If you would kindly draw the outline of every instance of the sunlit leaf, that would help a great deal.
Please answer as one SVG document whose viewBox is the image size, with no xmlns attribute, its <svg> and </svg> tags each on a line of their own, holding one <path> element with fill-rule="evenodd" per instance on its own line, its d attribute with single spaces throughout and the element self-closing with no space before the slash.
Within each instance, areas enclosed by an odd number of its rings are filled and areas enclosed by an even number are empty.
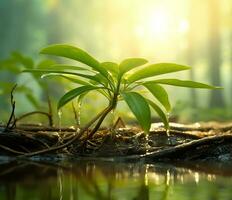
<svg viewBox="0 0 232 200">
<path fill-rule="evenodd" d="M 119 68 L 118 64 L 113 62 L 104 62 L 100 64 L 101 66 L 102 67 L 106 69 L 108 71 L 113 75 L 116 76 L 118 74 Z"/>
<path fill-rule="evenodd" d="M 179 71 L 186 70 L 190 69 L 190 67 L 176 64 L 170 63 L 157 63 L 159 64 L 154 64 L 143 67 L 140 69 L 131 74 L 127 77 L 127 81 L 130 83 L 132 83 L 132 82 L 146 78 L 155 76 L 163 74 L 175 72 Z"/>
<path fill-rule="evenodd" d="M 120 63 L 119 67 L 120 75 L 121 76 L 125 73 L 135 68 L 145 64 L 148 62 L 146 59 L 140 58 L 129 58 L 124 60 Z"/>
<path fill-rule="evenodd" d="M 167 93 L 165 89 L 161 86 L 157 84 L 152 83 L 148 82 L 150 83 L 145 83 L 143 84 L 153 95 L 165 108 L 168 111 L 166 112 L 170 112 L 171 107 L 170 104 L 169 98 Z"/>
<path fill-rule="evenodd" d="M 108 76 L 108 74 L 106 70 L 100 66 L 100 63 L 94 58 L 86 52 L 79 48 L 69 45 L 59 44 L 55 44 L 57 45 L 52 45 L 45 48 L 40 51 L 40 53 L 45 54 L 59 56 L 69 58 L 78 61 L 87 65 L 91 67 L 106 77 Z"/>
<path fill-rule="evenodd" d="M 122 93 L 122 95 L 124 99 L 128 105 L 130 109 L 135 116 L 141 126 L 146 133 L 148 133 L 150 129 L 151 123 L 151 115 L 149 106 L 145 98 L 139 94 L 135 92 L 125 92 L 127 93 Z"/>
<path fill-rule="evenodd" d="M 148 99 L 147 100 L 150 105 L 156 112 L 161 119 L 164 124 L 165 128 L 168 129 L 169 129 L 169 121 L 167 116 L 159 106 L 152 101 Z"/>
<path fill-rule="evenodd" d="M 69 72 L 56 70 L 30 70 L 28 69 L 21 71 L 24 72 L 38 73 L 43 76 L 41 77 L 43 78 L 47 76 L 57 75 L 56 76 L 58 75 L 56 74 L 63 74 L 72 75 L 79 76 L 85 78 L 89 80 L 93 80 L 96 84 L 96 82 L 100 84 L 102 84 L 102 81 L 98 78 L 100 77 L 97 77 L 90 75 L 78 73 L 73 72 Z"/>
<path fill-rule="evenodd" d="M 158 84 L 156 83 L 169 85 L 183 87 L 193 88 L 210 89 L 221 89 L 221 87 L 217 87 L 213 86 L 198 82 L 186 80 L 172 79 L 159 79 L 157 80 L 146 82 L 150 84 L 151 83 Z"/>
<path fill-rule="evenodd" d="M 53 77 L 55 76 L 60 77 L 61 77 L 70 81 L 77 84 L 84 85 L 91 85 L 89 83 L 79 79 L 75 78 L 74 78 L 60 74 L 52 73 L 48 74 L 45 74 L 44 77 L 54 76 Z"/>
<path fill-rule="evenodd" d="M 63 96 L 60 99 L 58 103 L 58 107 L 57 105 L 58 110 L 66 104 L 78 96 L 84 93 L 89 92 L 89 91 L 98 89 L 98 87 L 88 85 L 86 86 L 82 86 L 74 89 L 68 92 Z"/>
<path fill-rule="evenodd" d="M 109 82 L 108 81 L 108 80 L 99 73 L 98 73 L 94 75 L 93 76 L 94 79 L 93 79 L 89 82 L 95 85 L 98 83 L 100 83 L 105 86 L 107 86 Z"/>
<path fill-rule="evenodd" d="M 43 69 L 56 64 L 57 63 L 53 60 L 49 59 L 46 59 L 41 61 L 37 64 L 36 68 L 39 69 Z"/>
<path fill-rule="evenodd" d="M 78 71 L 89 70 L 89 69 L 77 66 L 68 65 L 58 64 L 54 64 L 49 66 L 44 65 L 37 68 L 39 69 L 52 70 L 67 70 Z"/>
</svg>

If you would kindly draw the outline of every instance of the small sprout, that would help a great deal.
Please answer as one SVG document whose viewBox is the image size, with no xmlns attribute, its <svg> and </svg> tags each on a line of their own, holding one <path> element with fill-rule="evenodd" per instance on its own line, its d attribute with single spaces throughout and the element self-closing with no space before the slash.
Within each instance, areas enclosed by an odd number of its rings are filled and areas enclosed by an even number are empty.
<svg viewBox="0 0 232 200">
<path fill-rule="evenodd" d="M 118 101 L 124 100 L 138 121 L 145 133 L 149 133 L 151 125 L 151 108 L 156 112 L 164 124 L 165 128 L 169 129 L 168 113 L 170 113 L 171 107 L 168 95 L 163 85 L 169 85 L 182 87 L 210 89 L 219 89 L 216 87 L 198 82 L 175 79 L 155 79 L 159 75 L 176 72 L 190 69 L 190 67 L 171 63 L 167 63 L 147 64 L 148 60 L 141 58 L 131 58 L 123 60 L 120 64 L 112 62 L 100 62 L 81 49 L 70 45 L 57 44 L 49 46 L 40 52 L 43 54 L 58 56 L 68 58 L 77 61 L 85 65 L 80 66 L 58 65 L 52 65 L 38 69 L 27 69 L 23 72 L 41 73 L 44 76 L 60 76 L 77 84 L 77 87 L 69 91 L 60 98 L 57 106 L 58 110 L 74 99 L 81 96 L 82 97 L 91 91 L 99 92 L 107 98 L 109 102 L 109 106 L 105 109 L 103 113 L 99 118 L 99 124 L 94 128 L 98 129 L 103 120 L 110 112 L 116 108 Z M 154 97 L 149 99 L 137 90 L 134 89 L 140 86 L 144 87 Z M 158 104 L 154 102 L 158 100 Z"/>
</svg>

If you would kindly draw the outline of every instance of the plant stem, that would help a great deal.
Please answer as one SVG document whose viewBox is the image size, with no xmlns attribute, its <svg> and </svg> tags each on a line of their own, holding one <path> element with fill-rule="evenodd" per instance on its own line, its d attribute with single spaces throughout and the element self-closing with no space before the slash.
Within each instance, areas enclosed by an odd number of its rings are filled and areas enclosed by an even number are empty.
<svg viewBox="0 0 232 200">
<path fill-rule="evenodd" d="M 41 154 L 47 153 L 58 150 L 62 149 L 72 144 L 76 141 L 83 136 L 84 132 L 89 129 L 94 122 L 98 120 L 97 124 L 96 125 L 91 132 L 87 139 L 90 139 L 96 132 L 99 128 L 105 118 L 108 114 L 110 112 L 116 107 L 118 99 L 119 92 L 120 86 L 120 80 L 119 80 L 111 102 L 110 103 L 108 107 L 107 107 L 94 118 L 82 129 L 81 129 L 79 134 L 74 136 L 72 139 L 65 143 L 61 145 L 54 147 L 49 148 L 34 152 L 24 154 L 18 157 L 26 157 L 33 156 Z"/>
<path fill-rule="evenodd" d="M 113 110 L 113 106 L 109 106 L 105 111 L 106 112 L 103 112 L 100 118 L 95 126 L 91 131 L 86 140 L 86 141 L 92 138 L 92 137 L 97 131 L 105 118 L 108 114 L 109 113 Z"/>
</svg>

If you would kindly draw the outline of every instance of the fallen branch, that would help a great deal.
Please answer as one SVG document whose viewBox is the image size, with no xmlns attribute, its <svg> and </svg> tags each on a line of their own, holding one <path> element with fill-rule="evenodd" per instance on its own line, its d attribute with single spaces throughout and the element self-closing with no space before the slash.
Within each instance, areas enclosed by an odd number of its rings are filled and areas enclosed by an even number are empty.
<svg viewBox="0 0 232 200">
<path fill-rule="evenodd" d="M 141 155 L 137 155 L 125 156 L 121 159 L 129 160 L 133 160 L 142 159 L 149 160 L 168 159 L 176 159 L 185 156 L 187 151 L 191 155 L 193 150 L 195 150 L 206 145 L 208 145 L 212 146 L 213 144 L 215 145 L 219 145 L 224 142 L 231 143 L 232 141 L 232 135 L 230 134 L 227 135 L 213 136 L 211 136 L 207 137 L 182 144 L 172 147 L 170 147 L 156 151 L 149 153 L 148 153 Z M 206 149 L 207 148 L 203 149 L 206 150 Z M 200 154 L 196 155 L 199 156 L 199 155 Z"/>
<path fill-rule="evenodd" d="M 0 149 L 1 148 L 11 153 L 19 155 L 24 155 L 25 153 L 26 152 L 21 152 L 5 146 L 4 145 L 0 145 Z"/>
<path fill-rule="evenodd" d="M 70 140 L 65 143 L 58 146 L 55 146 L 50 148 L 37 151 L 29 153 L 25 153 L 24 155 L 19 156 L 19 158 L 26 157 L 34 156 L 37 155 L 47 153 L 53 152 L 67 147 L 72 144 L 83 136 L 86 130 L 88 130 L 92 124 L 96 122 L 99 118 L 99 120 L 96 126 L 95 127 L 99 125 L 99 121 L 103 120 L 102 119 L 102 115 L 103 117 L 108 110 L 109 110 L 110 106 L 109 106 L 101 112 L 87 124 L 84 128 L 80 130 L 79 134 L 77 134 Z"/>
</svg>

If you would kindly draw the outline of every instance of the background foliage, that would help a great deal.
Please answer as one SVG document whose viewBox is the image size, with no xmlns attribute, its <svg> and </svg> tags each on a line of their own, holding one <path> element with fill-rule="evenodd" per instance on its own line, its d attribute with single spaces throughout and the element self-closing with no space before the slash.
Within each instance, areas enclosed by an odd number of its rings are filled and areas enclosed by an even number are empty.
<svg viewBox="0 0 232 200">
<path fill-rule="evenodd" d="M 1 116 L 0 121 L 6 121 L 10 110 L 9 97 L 10 89 L 16 81 L 19 85 L 16 94 L 17 103 L 16 110 L 18 115 L 37 109 L 46 109 L 46 95 L 38 83 L 29 75 L 17 75 L 18 71 L 22 69 L 23 63 L 19 62 L 12 51 L 20 51 L 24 56 L 34 60 L 35 66 L 47 58 L 38 55 L 39 49 L 53 43 L 70 43 L 86 50 L 100 60 L 109 60 L 118 61 L 130 57 L 143 57 L 152 62 L 173 62 L 192 66 L 194 68 L 189 72 L 184 72 L 176 78 L 189 79 L 224 86 L 224 90 L 207 91 L 179 89 L 179 90 L 169 88 L 170 96 L 174 106 L 171 116 L 179 121 L 216 120 L 229 120 L 232 116 L 232 80 L 231 76 L 232 70 L 232 2 L 228 0 L 167 0 L 163 1 L 157 0 L 130 0 L 126 1 L 120 0 L 45 0 L 0 0 L 0 90 L 1 94 L 0 112 Z M 54 105 L 56 98 L 62 96 L 66 90 L 73 87 L 66 82 L 66 88 L 53 82 L 45 80 Z M 107 102 L 101 101 L 101 96 L 88 98 L 88 107 L 83 108 L 85 112 L 82 117 L 84 122 L 92 112 L 98 110 Z M 72 123 L 73 117 L 70 111 L 63 111 L 68 123 Z M 36 106 L 31 99 L 27 98 L 28 94 L 33 94 L 33 98 L 40 104 Z M 97 98 L 101 102 L 98 109 L 95 105 Z M 123 111 L 117 115 L 123 115 Z"/>
</svg>

